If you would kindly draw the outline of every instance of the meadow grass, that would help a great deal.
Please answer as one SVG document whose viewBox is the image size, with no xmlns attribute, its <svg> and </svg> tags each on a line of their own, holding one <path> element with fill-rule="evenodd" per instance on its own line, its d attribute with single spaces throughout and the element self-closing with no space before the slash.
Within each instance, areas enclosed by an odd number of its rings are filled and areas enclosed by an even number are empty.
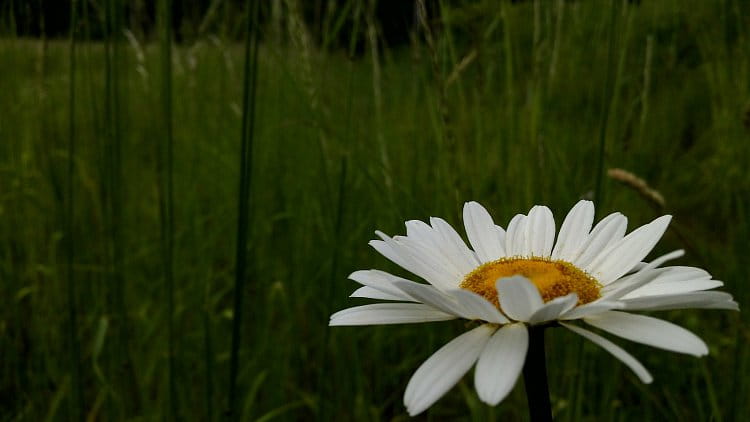
<svg viewBox="0 0 750 422">
<path fill-rule="evenodd" d="M 377 268 L 405 274 L 366 245 L 376 228 L 391 234 L 404 233 L 403 220 L 440 216 L 459 226 L 462 202 L 478 199 L 501 224 L 537 203 L 550 205 L 559 222 L 579 198 L 597 198 L 598 216 L 618 210 L 636 227 L 663 213 L 674 214 L 673 225 L 653 254 L 683 247 L 687 252 L 679 264 L 706 267 L 743 306 L 750 298 L 745 287 L 750 224 L 750 45 L 747 32 L 750 10 L 743 2 L 573 2 L 559 1 L 443 3 L 439 18 L 416 21 L 411 43 L 396 48 L 385 45 L 372 7 L 351 1 L 326 17 L 324 42 L 316 44 L 295 1 L 275 2 L 276 17 L 260 27 L 259 45 L 209 33 L 176 46 L 170 39 L 169 1 L 163 1 L 158 35 L 153 43 L 136 37 L 113 0 L 105 3 L 106 38 L 93 41 L 85 25 L 69 40 L 0 39 L 0 278 L 2 282 L 0 333 L 0 420 L 260 420 L 407 420 L 401 399 L 408 379 L 421 362 L 465 327 L 460 323 L 328 329 L 328 316 L 334 311 L 366 301 L 346 298 L 356 285 L 345 277 L 356 269 Z M 750 412 L 750 327 L 747 313 L 672 310 L 661 315 L 696 332 L 709 344 L 711 355 L 700 360 L 617 340 L 650 368 L 656 381 L 647 387 L 606 352 L 567 333 L 549 330 L 547 348 L 552 404 L 557 420 L 740 420 Z M 428 420 L 526 419 L 526 402 L 520 383 L 508 399 L 494 410 L 479 402 L 469 376 L 421 418 Z M 642 198 L 638 192 L 605 175 L 608 168 L 627 168 L 665 196 L 664 208 Z M 332 48 L 345 15 L 353 15 L 353 35 L 343 48 Z"/>
</svg>

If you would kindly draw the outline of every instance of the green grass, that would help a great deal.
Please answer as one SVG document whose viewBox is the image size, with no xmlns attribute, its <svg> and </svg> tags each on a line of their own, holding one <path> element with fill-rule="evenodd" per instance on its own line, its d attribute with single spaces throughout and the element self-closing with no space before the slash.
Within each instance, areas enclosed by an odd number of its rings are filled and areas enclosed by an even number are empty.
<svg viewBox="0 0 750 422">
<path fill-rule="evenodd" d="M 681 247 L 688 251 L 679 264 L 706 267 L 743 306 L 748 302 L 746 264 L 750 237 L 750 72 L 749 7 L 739 0 L 711 2 L 547 2 L 444 4 L 439 23 L 403 47 L 384 46 L 370 10 L 348 2 L 345 11 L 357 17 L 356 39 L 367 47 L 352 60 L 341 50 L 317 48 L 292 7 L 283 7 L 278 34 L 270 21 L 260 29 L 251 163 L 246 196 L 240 195 L 243 119 L 249 107 L 243 97 L 245 45 L 209 33 L 185 44 L 165 46 L 163 32 L 151 43 L 114 31 L 104 42 L 90 41 L 84 25 L 73 49 L 68 40 L 0 39 L 0 304 L 0 402 L 0 421 L 75 420 L 80 411 L 88 420 L 219 420 L 229 404 L 233 315 L 242 315 L 237 355 L 235 414 L 242 420 L 407 420 L 401 397 L 411 373 L 436 349 L 465 328 L 461 322 L 389 327 L 327 328 L 330 312 L 365 302 L 346 298 L 356 285 L 345 277 L 356 269 L 379 268 L 405 274 L 366 245 L 376 229 L 400 235 L 405 220 L 440 216 L 459 226 L 462 202 L 476 199 L 488 207 L 501 225 L 538 202 L 551 206 L 559 222 L 577 199 L 598 197 L 598 216 L 617 210 L 628 215 L 631 229 L 663 213 L 674 214 L 674 224 L 653 254 Z M 708 342 L 711 354 L 700 360 L 614 339 L 651 369 L 655 383 L 645 386 L 605 352 L 565 332 L 551 329 L 547 343 L 552 405 L 558 420 L 740 420 L 750 412 L 750 323 L 746 314 L 718 311 L 675 311 L 659 314 L 694 331 Z M 522 384 L 495 410 L 480 403 L 468 377 L 427 412 L 424 420 L 515 420 L 527 417 Z M 612 167 L 626 168 L 644 178 L 667 198 L 665 210 L 656 210 L 631 189 L 598 174 Z M 246 287 L 235 290 L 239 199 L 249 200 Z M 332 15 L 326 39 L 334 39 L 339 15 Z M 232 309 L 241 293 L 242 314 Z"/>
</svg>

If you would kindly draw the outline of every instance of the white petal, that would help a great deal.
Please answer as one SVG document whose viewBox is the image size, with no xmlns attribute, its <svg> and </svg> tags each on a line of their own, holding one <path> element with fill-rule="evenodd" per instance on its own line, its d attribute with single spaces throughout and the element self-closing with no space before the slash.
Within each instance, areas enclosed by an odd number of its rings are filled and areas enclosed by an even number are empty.
<svg viewBox="0 0 750 422">
<path fill-rule="evenodd" d="M 407 270 L 417 275 L 419 275 L 406 260 L 400 250 L 394 249 L 393 244 L 390 242 L 382 240 L 371 240 L 368 244 L 385 257 L 394 263 Z"/>
<path fill-rule="evenodd" d="M 466 245 L 461 237 L 452 226 L 442 219 L 433 217 L 429 219 L 433 228 L 441 237 L 444 243 L 446 255 L 450 256 L 463 273 L 468 273 L 481 264 L 475 255 Z"/>
<path fill-rule="evenodd" d="M 600 221 L 594 228 L 589 235 L 581 248 L 578 256 L 574 258 L 573 263 L 579 268 L 584 268 L 611 244 L 613 244 L 623 238 L 627 227 L 627 218 L 620 213 L 612 213 Z"/>
<path fill-rule="evenodd" d="M 415 255 L 419 255 L 424 262 L 442 272 L 451 274 L 453 278 L 460 279 L 479 265 L 471 252 L 451 227 L 443 221 L 443 226 L 437 219 L 432 219 L 443 229 L 448 228 L 451 232 L 445 233 L 446 237 L 438 230 L 419 220 L 410 220 L 405 223 L 407 230 L 407 237 L 398 239 L 401 243 L 409 245 L 417 251 Z M 474 262 L 467 261 L 467 257 L 464 252 L 470 256 Z M 457 249 L 463 246 L 463 250 Z"/>
<path fill-rule="evenodd" d="M 708 355 L 708 349 L 705 343 L 697 336 L 684 328 L 663 320 L 646 316 L 613 311 L 583 318 L 589 324 L 618 336 L 637 342 L 671 351 L 699 356 Z"/>
<path fill-rule="evenodd" d="M 565 327 L 591 341 L 604 349 L 617 358 L 631 369 L 638 377 L 642 382 L 648 384 L 652 382 L 653 378 L 647 369 L 635 358 L 626 351 L 607 339 L 592 332 L 570 324 L 560 323 Z"/>
<path fill-rule="evenodd" d="M 427 305 L 412 303 L 378 303 L 349 308 L 335 313 L 331 316 L 329 324 L 331 326 L 374 325 L 389 324 L 412 323 L 439 321 L 443 321 L 455 319 L 455 316 L 435 309 Z"/>
<path fill-rule="evenodd" d="M 687 266 L 669 266 L 658 270 L 662 273 L 659 277 L 659 281 L 670 281 L 702 279 L 711 279 L 711 274 L 705 270 L 700 268 Z"/>
<path fill-rule="evenodd" d="M 505 238 L 505 250 L 508 257 L 521 256 L 525 256 L 525 221 L 527 217 L 522 214 L 517 214 L 509 222 Z"/>
<path fill-rule="evenodd" d="M 528 347 L 528 332 L 524 324 L 517 323 L 504 326 L 495 333 L 486 345 L 480 356 L 475 369 L 475 386 L 480 399 L 487 404 L 494 406 L 501 402 L 512 390 L 523 368 Z"/>
<path fill-rule="evenodd" d="M 525 236 L 526 238 L 528 255 L 540 257 L 550 257 L 554 243 L 555 231 L 555 224 L 553 215 L 549 208 L 545 206 L 534 206 L 529 212 L 527 219 Z"/>
<path fill-rule="evenodd" d="M 656 219 L 652 222 L 637 229 L 599 255 L 588 265 L 584 269 L 596 278 L 601 283 L 605 285 L 617 279 L 628 272 L 650 252 L 663 235 L 671 219 L 669 214 Z"/>
<path fill-rule="evenodd" d="M 624 308 L 624 304 L 617 301 L 598 300 L 574 308 L 569 311 L 562 314 L 558 319 L 565 320 L 570 320 L 579 319 L 591 315 L 615 309 L 620 309 Z"/>
<path fill-rule="evenodd" d="M 490 323 L 501 324 L 505 324 L 510 321 L 503 316 L 497 308 L 483 297 L 468 290 L 458 289 L 447 293 L 455 298 L 458 303 L 463 309 L 462 317 L 469 319 L 476 319 L 486 321 Z"/>
<path fill-rule="evenodd" d="M 553 259 L 564 260 L 570 262 L 577 257 L 591 229 L 595 213 L 594 206 L 591 201 L 581 200 L 571 209 L 563 222 L 555 245 L 551 257 Z"/>
<path fill-rule="evenodd" d="M 468 238 L 474 250 L 482 262 L 488 262 L 496 260 L 505 255 L 504 249 L 500 243 L 494 223 L 486 209 L 476 202 L 468 202 L 464 205 L 463 214 L 463 218 Z"/>
<path fill-rule="evenodd" d="M 723 286 L 723 282 L 716 280 L 709 279 L 665 282 L 657 279 L 629 293 L 622 299 L 630 299 L 634 298 L 668 294 L 688 293 L 708 290 Z"/>
<path fill-rule="evenodd" d="M 433 284 L 437 285 L 444 288 L 449 288 L 443 285 L 443 276 L 435 273 L 436 271 L 414 257 L 410 251 L 401 243 L 377 230 L 375 233 L 383 240 L 373 240 L 368 243 L 385 257 L 405 269 Z"/>
<path fill-rule="evenodd" d="M 712 289 L 723 286 L 723 282 L 716 280 L 712 280 L 710 274 L 704 270 L 693 267 L 676 266 L 674 267 L 667 267 L 653 270 L 657 275 L 652 281 L 645 285 L 634 290 L 623 297 L 623 299 L 629 299 L 637 297 L 667 294 L 685 293 Z"/>
<path fill-rule="evenodd" d="M 529 324 L 538 324 L 556 319 L 561 315 L 571 310 L 576 304 L 578 300 L 578 295 L 575 293 L 571 293 L 562 297 L 558 297 L 546 303 L 529 317 Z"/>
<path fill-rule="evenodd" d="M 371 287 L 367 286 L 363 286 L 354 291 L 349 297 L 356 298 L 364 298 L 384 300 L 401 301 L 406 300 L 411 301 L 415 301 L 412 299 L 404 299 L 405 294 L 401 293 L 400 295 L 393 295 Z"/>
<path fill-rule="evenodd" d="M 734 304 L 732 296 L 725 292 L 712 291 L 710 292 L 701 291 L 687 293 L 647 296 L 631 299 L 622 299 L 626 310 L 648 310 L 652 311 L 659 310 L 685 309 L 692 308 L 709 308 L 734 309 Z"/>
<path fill-rule="evenodd" d="M 543 304 L 542 298 L 536 286 L 525 277 L 516 275 L 515 276 L 499 279 L 496 284 L 501 309 L 506 315 L 515 320 L 526 322 Z"/>
<path fill-rule="evenodd" d="M 414 239 L 422 242 L 430 244 L 435 243 L 436 239 L 431 226 L 424 222 L 419 220 L 409 220 L 405 222 L 405 226 L 407 230 L 407 236 Z"/>
<path fill-rule="evenodd" d="M 392 283 L 396 281 L 401 281 L 409 283 L 415 283 L 405 279 L 380 270 L 358 270 L 349 275 L 349 279 L 357 282 L 363 285 L 380 291 L 387 295 L 402 298 L 399 300 L 414 301 L 414 299 L 407 295 Z"/>
<path fill-rule="evenodd" d="M 434 287 L 417 283 L 406 283 L 399 281 L 393 283 L 405 293 L 423 303 L 431 306 L 444 312 L 457 316 L 464 317 L 462 308 L 450 297 Z"/>
<path fill-rule="evenodd" d="M 604 300 L 609 300 L 620 299 L 629 293 L 653 281 L 659 274 L 657 267 L 667 261 L 678 258 L 684 255 L 684 250 L 677 250 L 661 256 L 648 263 L 644 268 L 637 272 L 617 280 L 603 287 L 601 291 Z"/>
<path fill-rule="evenodd" d="M 495 225 L 496 232 L 501 246 L 502 246 L 504 257 L 506 254 L 505 246 L 506 244 L 506 232 L 501 226 L 497 225 Z"/>
<path fill-rule="evenodd" d="M 740 311 L 739 304 L 733 300 L 728 301 L 721 301 L 698 306 L 694 305 L 690 308 L 714 309 L 731 310 L 736 311 Z"/>
<path fill-rule="evenodd" d="M 645 267 L 648 263 L 646 262 L 639 262 L 631 269 L 632 272 L 636 272 L 639 271 Z"/>
<path fill-rule="evenodd" d="M 439 262 L 435 264 L 435 258 L 430 256 L 422 251 L 415 244 L 414 238 L 410 241 L 403 237 L 398 237 L 392 238 L 379 231 L 375 232 L 383 241 L 374 240 L 370 242 L 370 245 L 396 264 L 422 278 L 439 288 L 444 289 L 456 288 L 461 279 L 453 277 L 445 271 L 441 271 L 443 264 Z"/>
<path fill-rule="evenodd" d="M 393 239 L 410 255 L 413 260 L 422 266 L 422 270 L 427 276 L 427 281 L 441 289 L 456 288 L 465 274 L 457 268 L 452 261 L 442 254 L 438 248 L 434 245 L 428 245 L 409 237 L 395 236 Z"/>
<path fill-rule="evenodd" d="M 428 408 L 454 386 L 474 364 L 485 346 L 488 340 L 496 329 L 490 325 L 485 324 L 459 336 L 438 350 L 418 368 L 407 385 L 404 397 L 404 402 L 410 415 L 415 416 Z"/>
</svg>

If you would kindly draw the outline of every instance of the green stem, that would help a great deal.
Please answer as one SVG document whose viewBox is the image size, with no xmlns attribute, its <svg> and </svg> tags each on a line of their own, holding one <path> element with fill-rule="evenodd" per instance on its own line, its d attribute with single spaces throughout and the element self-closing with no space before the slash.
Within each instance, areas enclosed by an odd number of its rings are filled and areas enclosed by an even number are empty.
<svg viewBox="0 0 750 422">
<path fill-rule="evenodd" d="M 160 4 L 161 30 L 161 52 L 162 90 L 161 95 L 164 130 L 164 145 L 160 155 L 160 167 L 159 171 L 161 190 L 160 204 L 162 248 L 167 304 L 168 358 L 168 395 L 169 415 L 168 420 L 175 420 L 179 418 L 177 400 L 175 329 L 174 324 L 174 193 L 173 173 L 174 149 L 172 100 L 171 37 L 171 0 L 162 0 Z"/>
<path fill-rule="evenodd" d="M 71 25 L 69 58 L 70 64 L 69 105 L 69 126 L 67 180 L 68 194 L 65 214 L 66 250 L 66 271 L 68 291 L 68 315 L 72 388 L 72 420 L 77 421 L 82 420 L 83 410 L 83 398 L 81 378 L 80 349 L 80 344 L 77 332 L 78 322 L 76 299 L 77 295 L 77 289 L 74 271 L 75 253 L 74 228 L 74 188 L 73 181 L 75 156 L 76 152 L 75 131 L 75 104 L 76 50 L 77 2 L 73 0 L 71 4 Z"/>
<path fill-rule="evenodd" d="M 530 419 L 533 422 L 539 422 L 552 421 L 552 417 L 547 378 L 544 338 L 544 327 L 529 327 L 529 346 L 523 370 L 524 380 L 529 409 Z"/>
<path fill-rule="evenodd" d="M 602 109 L 600 117 L 599 136 L 599 144 L 594 194 L 594 202 L 598 210 L 603 209 L 602 205 L 603 199 L 603 180 L 605 169 L 607 133 L 609 122 L 612 94 L 613 89 L 612 85 L 614 61 L 615 37 L 615 29 L 617 14 L 617 0 L 613 0 L 610 7 L 610 20 L 608 38 L 608 47 L 606 73 L 603 93 L 602 98 Z"/>
<path fill-rule="evenodd" d="M 247 33 L 245 43 L 245 53 L 243 95 L 243 114 L 240 165 L 240 180 L 238 204 L 238 229 L 237 238 L 232 335 L 230 362 L 228 405 L 226 415 L 227 419 L 237 421 L 240 417 L 237 407 L 237 377 L 239 370 L 239 349 L 241 342 L 241 329 L 244 286 L 248 271 L 247 252 L 250 219 L 249 212 L 249 199 L 251 191 L 252 160 L 256 86 L 258 62 L 257 57 L 258 41 L 257 26 L 259 11 L 259 1 L 252 2 L 247 0 Z"/>
</svg>

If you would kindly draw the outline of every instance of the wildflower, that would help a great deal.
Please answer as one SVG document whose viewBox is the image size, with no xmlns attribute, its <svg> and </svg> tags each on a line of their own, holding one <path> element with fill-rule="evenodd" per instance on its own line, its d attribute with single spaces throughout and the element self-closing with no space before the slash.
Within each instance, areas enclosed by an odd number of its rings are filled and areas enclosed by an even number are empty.
<svg viewBox="0 0 750 422">
<path fill-rule="evenodd" d="M 462 212 L 470 249 L 450 224 L 439 218 L 430 218 L 430 224 L 414 220 L 406 222 L 407 235 L 390 237 L 380 232 L 370 245 L 387 258 L 430 284 L 418 283 L 378 270 L 355 271 L 349 278 L 363 285 L 350 296 L 390 301 L 345 309 L 331 315 L 330 326 L 411 323 L 450 320 L 460 318 L 480 322 L 479 326 L 458 336 L 437 351 L 417 369 L 406 387 L 404 402 L 411 416 L 423 412 L 455 385 L 476 364 L 474 382 L 479 398 L 490 405 L 497 405 L 510 393 L 523 367 L 529 346 L 529 328 L 554 324 L 562 326 L 602 347 L 625 364 L 645 383 L 651 383 L 652 377 L 639 361 L 614 343 L 574 322 L 580 321 L 616 336 L 666 350 L 698 356 L 708 354 L 707 346 L 700 338 L 683 328 L 661 319 L 628 312 L 691 308 L 738 309 L 738 305 L 728 293 L 711 290 L 724 285 L 702 269 L 684 266 L 662 266 L 665 262 L 683 256 L 681 249 L 647 262 L 642 262 L 665 232 L 672 216 L 662 216 L 626 235 L 627 218 L 619 213 L 610 214 L 593 227 L 594 207 L 590 201 L 580 201 L 569 212 L 557 235 L 551 210 L 544 206 L 535 206 L 525 215 L 515 215 L 505 229 L 496 225 L 487 211 L 477 202 L 466 203 Z"/>
</svg>

